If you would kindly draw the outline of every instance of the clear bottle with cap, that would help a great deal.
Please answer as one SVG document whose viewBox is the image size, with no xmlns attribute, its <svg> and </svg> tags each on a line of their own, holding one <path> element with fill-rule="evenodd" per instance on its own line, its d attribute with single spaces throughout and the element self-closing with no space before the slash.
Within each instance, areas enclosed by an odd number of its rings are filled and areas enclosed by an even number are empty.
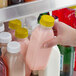
<svg viewBox="0 0 76 76">
<path fill-rule="evenodd" d="M 0 45 L 2 53 L 2 57 L 5 55 L 6 51 L 7 44 L 12 41 L 12 37 L 10 33 L 8 32 L 1 32 L 0 35 Z"/>
<path fill-rule="evenodd" d="M 2 54 L 1 49 L 0 50 L 0 76 L 8 76 L 8 72 L 6 71 L 8 70 L 2 57 L 1 58 Z"/>
<path fill-rule="evenodd" d="M 25 22 L 26 26 L 28 29 L 28 34 L 29 34 L 28 38 L 30 39 L 30 37 L 32 33 L 32 31 L 36 28 L 38 24 L 37 23 L 37 18 L 35 16 L 31 16 L 26 18 L 25 17 Z"/>
<path fill-rule="evenodd" d="M 25 76 L 25 64 L 23 56 L 20 54 L 20 44 L 18 42 L 14 41 L 10 42 L 9 42 L 7 46 L 7 52 L 4 57 L 6 64 L 9 70 L 8 69 L 9 75 L 10 76 Z"/>
<path fill-rule="evenodd" d="M 17 28 L 15 32 L 16 42 L 17 40 L 20 44 L 21 48 L 20 52 L 23 56 L 25 60 L 26 68 L 25 66 L 26 70 L 26 76 L 30 76 L 31 72 L 31 71 L 26 63 L 26 54 L 28 47 L 29 42 L 28 37 L 28 30 L 25 28 L 18 28 L 18 30 Z"/>
<path fill-rule="evenodd" d="M 8 0 L 0 0 L 0 8 L 7 7 L 8 5 Z"/>
<path fill-rule="evenodd" d="M 52 28 L 54 25 L 54 18 L 48 15 L 43 15 L 40 20 L 40 25 L 37 27 L 35 29 L 32 33 L 29 44 L 26 57 L 26 61 L 30 68 L 35 71 L 36 70 L 40 70 L 41 71 L 42 70 L 41 74 L 39 71 L 39 75 L 42 76 L 59 76 L 60 72 L 60 66 L 59 68 L 60 64 L 60 54 L 59 50 L 57 50 L 56 51 L 57 46 L 53 48 L 51 47 L 52 48 L 48 48 L 46 49 L 41 47 L 44 42 L 53 38 L 54 36 Z M 56 60 L 53 60 L 54 57 Z M 43 74 L 46 73 L 45 75 Z M 55 63 L 56 61 L 56 65 Z M 54 66 L 53 64 L 54 62 Z M 51 69 L 51 73 L 50 71 Z"/>
<path fill-rule="evenodd" d="M 15 40 L 15 31 L 16 29 L 21 27 L 21 21 L 17 19 L 15 20 L 9 21 L 8 25 L 9 27 L 8 33 L 9 32 L 10 32 L 12 36 L 12 40 Z"/>
</svg>

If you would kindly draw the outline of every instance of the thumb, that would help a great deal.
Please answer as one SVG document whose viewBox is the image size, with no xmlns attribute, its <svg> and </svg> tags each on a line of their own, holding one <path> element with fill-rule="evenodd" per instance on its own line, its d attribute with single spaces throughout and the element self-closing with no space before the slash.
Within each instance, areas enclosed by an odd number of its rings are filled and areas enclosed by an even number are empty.
<svg viewBox="0 0 76 76">
<path fill-rule="evenodd" d="M 58 44 L 58 37 L 54 37 L 53 39 L 49 40 L 44 43 L 43 44 L 43 48 L 48 48 L 53 47 L 53 46 Z"/>
</svg>

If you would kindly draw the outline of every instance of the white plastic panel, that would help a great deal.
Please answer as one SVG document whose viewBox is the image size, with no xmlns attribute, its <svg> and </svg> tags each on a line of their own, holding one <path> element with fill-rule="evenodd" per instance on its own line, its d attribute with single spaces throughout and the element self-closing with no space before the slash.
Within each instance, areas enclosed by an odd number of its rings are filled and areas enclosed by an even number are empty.
<svg viewBox="0 0 76 76">
<path fill-rule="evenodd" d="M 50 11 L 53 10 L 54 10 L 66 7 L 74 5 L 76 5 L 76 0 L 37 0 L 37 1 L 26 3 L 24 3 L 12 6 L 0 9 L 0 22 L 3 22 L 8 21 L 13 19 L 22 17 L 27 16 L 29 16 L 37 13 L 37 14 Z"/>
</svg>

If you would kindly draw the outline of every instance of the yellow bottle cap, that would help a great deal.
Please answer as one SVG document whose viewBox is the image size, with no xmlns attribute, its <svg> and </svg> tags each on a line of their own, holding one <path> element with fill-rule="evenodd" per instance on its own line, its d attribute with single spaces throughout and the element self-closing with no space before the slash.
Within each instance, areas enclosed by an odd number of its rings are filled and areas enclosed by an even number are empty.
<svg viewBox="0 0 76 76">
<path fill-rule="evenodd" d="M 15 30 L 19 27 L 21 27 L 21 21 L 17 19 L 16 20 L 12 20 L 8 22 L 10 23 L 8 24 L 10 29 Z"/>
<path fill-rule="evenodd" d="M 71 7 L 68 8 L 75 9 L 76 9 L 76 6 L 73 6 Z"/>
<path fill-rule="evenodd" d="M 53 27 L 54 26 L 54 22 L 55 20 L 52 16 L 48 15 L 43 15 L 42 17 L 41 15 L 40 24 L 46 27 Z"/>
<path fill-rule="evenodd" d="M 25 28 L 19 28 L 15 30 L 15 36 L 18 38 L 24 38 L 28 37 L 28 30 Z"/>
</svg>

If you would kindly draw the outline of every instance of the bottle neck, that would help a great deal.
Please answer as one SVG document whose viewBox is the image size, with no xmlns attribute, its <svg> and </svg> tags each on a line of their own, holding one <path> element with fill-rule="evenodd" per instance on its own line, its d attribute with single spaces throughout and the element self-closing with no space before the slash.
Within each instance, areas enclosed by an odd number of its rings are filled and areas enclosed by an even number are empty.
<svg viewBox="0 0 76 76">
<path fill-rule="evenodd" d="M 51 31 L 52 27 L 46 27 L 42 25 L 40 25 L 40 28 L 45 29 L 50 29 Z"/>
<path fill-rule="evenodd" d="M 27 39 L 28 38 L 16 38 L 17 41 L 23 41 Z"/>
</svg>

